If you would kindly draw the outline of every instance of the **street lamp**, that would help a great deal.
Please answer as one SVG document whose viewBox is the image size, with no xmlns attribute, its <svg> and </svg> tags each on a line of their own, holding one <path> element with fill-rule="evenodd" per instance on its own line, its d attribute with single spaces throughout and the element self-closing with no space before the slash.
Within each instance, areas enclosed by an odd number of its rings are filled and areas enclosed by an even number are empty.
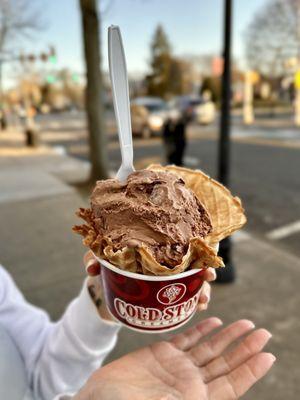
<svg viewBox="0 0 300 400">
<path fill-rule="evenodd" d="M 230 125 L 231 81 L 231 35 L 232 13 L 232 0 L 224 0 L 224 27 L 223 60 L 222 91 L 221 108 L 220 131 L 218 159 L 218 180 L 227 187 L 229 185 L 230 151 Z M 224 283 L 234 282 L 235 276 L 235 272 L 231 257 L 231 242 L 229 238 L 227 238 L 220 242 L 220 248 L 219 252 L 224 261 L 226 268 L 217 270 L 217 282 Z"/>
</svg>

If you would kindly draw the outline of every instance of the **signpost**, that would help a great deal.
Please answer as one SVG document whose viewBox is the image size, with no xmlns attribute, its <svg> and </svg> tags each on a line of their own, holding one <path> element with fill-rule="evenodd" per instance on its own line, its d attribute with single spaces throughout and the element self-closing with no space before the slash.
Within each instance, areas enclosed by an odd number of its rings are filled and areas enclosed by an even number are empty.
<svg viewBox="0 0 300 400">
<path fill-rule="evenodd" d="M 243 120 L 246 125 L 250 125 L 254 122 L 253 101 L 253 86 L 258 82 L 260 78 L 258 73 L 254 71 L 249 70 L 245 72 L 244 79 L 244 93 L 243 114 Z"/>
<path fill-rule="evenodd" d="M 300 126 L 300 70 L 297 70 L 294 76 L 295 97 L 295 105 L 294 103 L 295 109 L 295 124 L 296 126 Z"/>
<path fill-rule="evenodd" d="M 222 79 L 222 100 L 221 109 L 220 132 L 218 162 L 218 177 L 220 182 L 227 186 L 229 185 L 230 161 L 230 114 L 231 92 L 231 36 L 232 4 L 232 0 L 224 0 L 225 4 L 224 23 L 224 49 L 223 53 L 224 65 Z M 231 243 L 229 238 L 227 238 L 220 243 L 220 254 L 223 258 L 226 268 L 217 270 L 217 282 L 224 283 L 234 282 L 235 277 L 235 273 L 231 258 Z"/>
</svg>

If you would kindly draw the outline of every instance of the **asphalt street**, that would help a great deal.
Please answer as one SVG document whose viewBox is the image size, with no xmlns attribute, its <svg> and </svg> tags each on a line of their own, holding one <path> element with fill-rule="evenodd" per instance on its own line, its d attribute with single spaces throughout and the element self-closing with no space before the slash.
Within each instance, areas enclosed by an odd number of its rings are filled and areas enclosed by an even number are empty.
<svg viewBox="0 0 300 400">
<path fill-rule="evenodd" d="M 256 235 L 272 242 L 296 255 L 300 256 L 300 230 L 298 226 L 300 219 L 300 182 L 299 178 L 300 164 L 300 131 L 291 126 L 291 118 L 287 115 L 282 123 L 281 118 L 271 125 L 269 121 L 260 119 L 257 127 L 243 127 L 236 117 L 232 130 L 231 165 L 231 190 L 242 199 L 248 217 L 247 230 Z M 40 119 L 39 123 L 41 128 L 43 140 L 49 144 L 62 147 L 70 154 L 84 159 L 88 159 L 88 149 L 85 125 L 83 115 L 69 114 L 67 118 L 63 115 L 59 115 L 54 118 L 48 117 Z M 213 177 L 217 177 L 217 160 L 218 150 L 217 125 L 205 127 L 197 126 L 190 126 L 188 133 L 188 143 L 185 160 L 187 166 L 193 168 L 200 168 Z M 136 168 L 140 168 L 152 162 L 164 162 L 164 150 L 161 139 L 157 137 L 147 140 L 136 138 L 134 144 Z M 108 150 L 111 170 L 116 170 L 120 162 L 120 155 L 117 138 L 113 124 L 109 124 L 109 141 Z M 287 232 L 276 239 L 269 239 L 269 235 L 273 230 L 287 226 Z M 296 224 L 296 228 L 289 229 Z"/>
<path fill-rule="evenodd" d="M 254 320 L 257 328 L 264 327 L 272 332 L 273 338 L 267 349 L 276 355 L 277 361 L 272 372 L 246 395 L 244 399 L 283 400 L 294 400 L 299 392 L 299 380 L 296 372 L 299 368 L 299 285 L 300 253 L 298 244 L 300 237 L 299 166 L 300 132 L 292 126 L 291 121 L 276 119 L 261 120 L 252 127 L 243 127 L 237 117 L 234 121 L 232 132 L 231 183 L 232 191 L 242 198 L 248 217 L 247 234 L 235 235 L 233 256 L 238 272 L 236 283 L 229 285 L 214 285 L 212 299 L 206 312 L 197 314 L 188 326 L 209 316 L 220 316 L 226 325 L 239 317 Z M 83 280 L 82 256 L 85 250 L 79 237 L 71 232 L 71 226 L 79 222 L 73 212 L 80 206 L 84 206 L 87 201 L 73 184 L 88 178 L 89 164 L 78 162 L 78 158 L 88 159 L 87 132 L 83 114 L 59 114 L 39 118 L 42 143 L 58 148 L 57 154 L 42 146 L 26 154 L 24 143 L 24 133 L 19 129 L 0 132 L 0 194 L 0 218 L 4 229 L 0 230 L 1 263 L 11 272 L 18 285 L 28 300 L 48 311 L 54 320 L 60 316 L 68 302 L 77 295 Z M 192 168 L 201 168 L 212 176 L 216 177 L 217 153 L 217 125 L 207 127 L 191 126 L 188 131 L 188 144 L 185 160 L 186 165 Z M 144 335 L 123 329 L 116 347 L 105 362 L 108 362 L 154 341 L 167 339 L 168 334 Z M 134 142 L 136 167 L 141 168 L 151 162 L 164 161 L 164 151 L 160 137 L 147 140 L 136 138 Z M 116 170 L 120 162 L 120 157 L 117 138 L 113 124 L 109 125 L 108 151 L 111 169 Z M 74 157 L 60 157 L 65 151 Z"/>
</svg>

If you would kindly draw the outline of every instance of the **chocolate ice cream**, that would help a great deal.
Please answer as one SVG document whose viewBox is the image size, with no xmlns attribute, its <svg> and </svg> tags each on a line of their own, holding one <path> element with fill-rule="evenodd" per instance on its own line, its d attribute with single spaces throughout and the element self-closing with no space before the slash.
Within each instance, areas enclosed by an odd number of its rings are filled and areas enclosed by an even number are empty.
<svg viewBox="0 0 300 400">
<path fill-rule="evenodd" d="M 207 211 L 192 191 L 186 187 L 182 179 L 169 172 L 143 170 L 132 173 L 128 178 L 126 183 L 122 183 L 115 179 L 110 179 L 103 181 L 98 181 L 91 197 L 91 210 L 85 210 L 81 209 L 80 216 L 87 216 L 97 235 L 97 241 L 101 249 L 110 244 L 115 251 L 125 247 L 134 248 L 143 244 L 147 246 L 157 261 L 161 264 L 171 268 L 179 264 L 187 251 L 190 239 L 194 237 L 204 238 L 212 229 L 211 219 Z"/>
</svg>

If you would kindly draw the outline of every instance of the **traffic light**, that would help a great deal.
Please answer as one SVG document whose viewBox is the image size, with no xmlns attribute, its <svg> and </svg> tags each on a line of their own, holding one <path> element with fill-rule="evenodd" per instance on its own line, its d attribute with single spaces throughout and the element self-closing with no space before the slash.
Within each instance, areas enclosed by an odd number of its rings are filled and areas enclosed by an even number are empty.
<svg viewBox="0 0 300 400">
<path fill-rule="evenodd" d="M 79 82 L 79 75 L 77 73 L 73 73 L 71 76 L 72 80 L 77 83 Z"/>
<path fill-rule="evenodd" d="M 48 54 L 43 52 L 43 53 L 40 54 L 40 58 L 42 62 L 47 62 L 48 60 Z"/>
<path fill-rule="evenodd" d="M 55 49 L 53 46 L 50 46 L 50 49 L 48 59 L 50 63 L 55 64 L 57 63 L 57 57 Z"/>
<path fill-rule="evenodd" d="M 28 61 L 33 63 L 34 61 L 35 63 L 36 58 L 37 57 L 33 54 L 29 54 L 27 57 Z"/>
<path fill-rule="evenodd" d="M 46 82 L 50 84 L 51 84 L 55 83 L 57 79 L 56 78 L 54 75 L 50 74 L 49 73 L 46 77 Z"/>
</svg>

